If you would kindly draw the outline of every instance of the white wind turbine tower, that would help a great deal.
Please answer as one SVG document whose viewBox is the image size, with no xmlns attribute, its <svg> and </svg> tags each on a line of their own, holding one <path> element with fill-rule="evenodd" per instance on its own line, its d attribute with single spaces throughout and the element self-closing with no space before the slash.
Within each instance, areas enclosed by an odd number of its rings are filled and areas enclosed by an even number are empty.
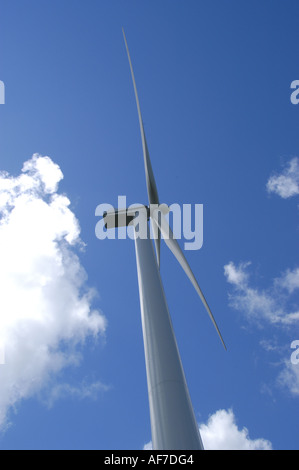
<svg viewBox="0 0 299 470">
<path fill-rule="evenodd" d="M 181 265 L 200 297 L 219 335 L 224 347 L 224 342 L 214 318 L 202 292 L 183 253 L 173 235 L 166 218 L 167 208 L 165 204 L 159 205 L 159 198 L 149 155 L 143 124 L 131 60 L 125 35 L 123 30 L 124 38 L 135 92 L 142 142 L 149 207 L 142 206 L 132 209 L 109 212 L 103 215 L 106 228 L 110 228 L 129 225 L 134 225 L 136 255 L 141 313 L 145 356 L 153 449 L 158 450 L 202 450 L 203 446 L 193 409 L 170 317 L 159 270 L 160 260 L 160 245 L 161 233 L 168 247 Z M 154 235 L 156 257 L 149 233 L 148 223 L 150 217 Z M 146 227 L 146 236 L 140 236 L 140 227 Z"/>
</svg>

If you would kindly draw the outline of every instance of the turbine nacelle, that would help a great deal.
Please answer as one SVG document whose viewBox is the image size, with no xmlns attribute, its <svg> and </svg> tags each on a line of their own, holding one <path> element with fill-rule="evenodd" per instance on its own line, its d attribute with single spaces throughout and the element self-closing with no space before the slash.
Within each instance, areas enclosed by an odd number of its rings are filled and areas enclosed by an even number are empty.
<svg viewBox="0 0 299 470">
<path fill-rule="evenodd" d="M 115 209 L 111 211 L 106 211 L 103 213 L 104 225 L 106 229 L 109 229 L 134 225 L 134 220 L 142 210 L 146 213 L 148 221 L 151 217 L 154 220 L 159 217 L 159 213 L 166 215 L 169 213 L 170 209 L 166 204 L 152 204 L 149 206 L 140 205 L 138 206 L 131 206 L 126 209 Z M 155 226 L 157 224 L 152 224 Z"/>
<path fill-rule="evenodd" d="M 142 210 L 147 212 L 147 221 L 150 216 L 150 211 L 149 207 L 141 205 L 133 208 L 123 209 L 115 209 L 112 211 L 107 212 L 107 211 L 103 213 L 104 225 L 106 229 L 108 229 L 128 226 L 131 225 L 138 212 Z"/>
</svg>

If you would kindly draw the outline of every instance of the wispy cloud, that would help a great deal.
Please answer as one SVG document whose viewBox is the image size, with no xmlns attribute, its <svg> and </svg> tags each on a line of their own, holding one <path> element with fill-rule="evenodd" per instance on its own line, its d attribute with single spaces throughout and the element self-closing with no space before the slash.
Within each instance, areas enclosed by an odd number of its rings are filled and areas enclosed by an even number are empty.
<svg viewBox="0 0 299 470">
<path fill-rule="evenodd" d="M 293 270 L 288 269 L 281 278 L 277 278 L 275 281 L 276 284 L 281 287 L 285 289 L 289 292 L 289 294 L 293 293 L 296 289 L 299 289 L 299 268 L 296 268 Z"/>
<path fill-rule="evenodd" d="M 265 289 L 254 287 L 250 284 L 250 276 L 248 272 L 248 266 L 252 263 L 248 262 L 237 265 L 230 261 L 224 268 L 224 273 L 228 282 L 233 286 L 233 291 L 229 293 L 229 301 L 231 306 L 237 310 L 242 311 L 248 320 L 253 320 L 261 324 L 262 320 L 272 324 L 285 325 L 291 325 L 299 322 L 299 310 L 291 311 L 288 302 L 291 294 L 297 289 L 299 289 L 299 269 L 288 270 L 279 277 L 274 280 L 269 288 Z"/>
<path fill-rule="evenodd" d="M 282 171 L 281 174 L 273 175 L 270 177 L 267 183 L 267 190 L 270 194 L 272 192 L 277 194 L 281 197 L 285 199 L 294 196 L 299 195 L 299 157 L 295 157 L 290 160 Z"/>
<path fill-rule="evenodd" d="M 89 383 L 85 381 L 79 384 L 73 385 L 66 383 L 60 383 L 56 384 L 47 390 L 43 395 L 41 399 L 43 403 L 47 405 L 49 408 L 53 407 L 56 402 L 60 400 L 72 398 L 78 400 L 96 400 L 100 393 L 108 391 L 111 388 L 99 381 L 91 382 Z"/>
<path fill-rule="evenodd" d="M 71 209 L 69 198 L 57 192 L 59 182 L 63 177 L 61 170 L 50 158 L 35 155 L 25 163 L 21 174 L 15 178 L 4 172 L 0 173 L 0 283 L 1 287 L 0 306 L 0 343 L 5 347 L 5 365 L 0 365 L 0 428 L 6 424 L 9 410 L 23 399 L 30 397 L 41 390 L 57 372 L 69 365 L 79 364 L 81 359 L 78 347 L 90 334 L 95 337 L 105 332 L 106 320 L 101 312 L 92 308 L 95 292 L 86 284 L 87 278 L 75 248 L 81 246 L 79 223 Z M 75 391 L 65 388 L 63 393 Z"/>
</svg>

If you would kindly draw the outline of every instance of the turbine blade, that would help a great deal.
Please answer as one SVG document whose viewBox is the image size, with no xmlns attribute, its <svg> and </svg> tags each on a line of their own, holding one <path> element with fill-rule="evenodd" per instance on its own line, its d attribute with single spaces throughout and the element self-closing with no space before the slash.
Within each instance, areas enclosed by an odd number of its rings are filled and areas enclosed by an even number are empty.
<svg viewBox="0 0 299 470">
<path fill-rule="evenodd" d="M 156 251 L 156 255 L 158 267 L 160 270 L 160 251 L 161 233 L 158 225 L 152 222 L 152 218 L 151 220 L 151 225 L 153 232 L 153 237 Z"/>
<path fill-rule="evenodd" d="M 155 210 L 152 218 L 155 224 L 159 227 L 165 241 L 168 247 L 172 252 L 182 267 L 195 289 L 201 299 L 204 306 L 207 311 L 225 349 L 226 351 L 226 346 L 216 322 L 208 304 L 205 298 L 201 289 L 198 284 L 194 275 L 179 245 L 173 234 L 171 229 L 164 215 L 161 212 L 161 217 L 159 221 L 159 219 L 156 211 Z"/>
<path fill-rule="evenodd" d="M 139 101 L 135 79 L 133 68 L 124 29 L 122 29 L 131 73 L 134 89 L 138 113 L 142 144 L 144 161 L 146 181 L 149 204 L 159 204 L 159 200 L 157 188 L 153 172 L 150 158 L 146 139 Z M 161 236 L 160 231 L 158 226 L 157 228 L 157 233 L 154 240 L 155 244 L 158 266 L 160 266 L 160 244 Z"/>
</svg>

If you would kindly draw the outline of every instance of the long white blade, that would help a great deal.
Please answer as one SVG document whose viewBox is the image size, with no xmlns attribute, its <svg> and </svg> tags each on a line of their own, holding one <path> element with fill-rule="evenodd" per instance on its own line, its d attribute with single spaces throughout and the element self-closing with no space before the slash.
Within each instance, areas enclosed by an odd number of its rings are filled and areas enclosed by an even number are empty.
<svg viewBox="0 0 299 470">
<path fill-rule="evenodd" d="M 223 345 L 226 350 L 226 346 L 216 322 L 205 298 L 187 261 L 178 243 L 173 234 L 165 217 L 161 212 L 161 217 L 158 217 L 158 211 L 154 211 L 153 217 L 152 218 L 154 222 L 160 229 L 166 244 L 172 252 L 184 270 L 202 301 L 215 327 Z"/>
<path fill-rule="evenodd" d="M 146 140 L 140 107 L 136 84 L 131 60 L 127 42 L 124 30 L 122 30 L 126 47 L 127 54 L 129 62 L 135 95 L 138 113 L 139 122 L 141 135 L 143 152 L 145 169 L 146 180 L 149 204 L 159 204 L 159 200 L 157 188 L 153 172 Z M 160 265 L 160 242 L 161 236 L 159 227 L 153 227 L 154 237 L 158 266 Z"/>
</svg>

